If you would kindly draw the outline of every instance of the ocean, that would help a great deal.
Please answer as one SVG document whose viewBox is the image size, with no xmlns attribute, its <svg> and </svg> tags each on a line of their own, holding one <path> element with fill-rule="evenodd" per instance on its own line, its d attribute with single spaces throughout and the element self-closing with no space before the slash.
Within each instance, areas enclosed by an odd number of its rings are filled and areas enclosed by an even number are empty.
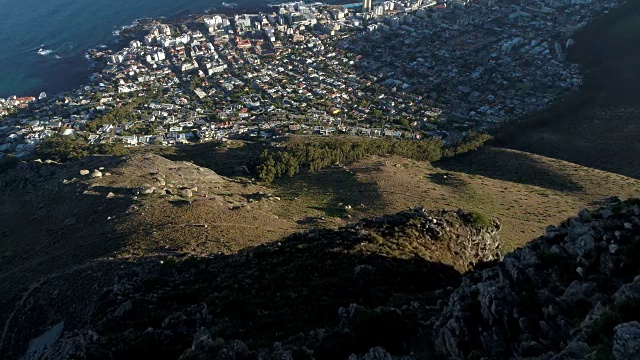
<svg viewBox="0 0 640 360">
<path fill-rule="evenodd" d="M 244 0 L 224 0 L 228 3 L 225 7 L 222 0 L 17 0 L 0 0 L 0 98 L 12 95 L 25 96 L 29 95 L 36 96 L 43 91 L 51 95 L 72 90 L 87 82 L 90 74 L 89 63 L 84 56 L 87 50 L 103 44 L 112 45 L 115 39 L 112 32 L 141 18 L 178 17 L 208 10 L 228 13 L 231 5 L 239 12 L 265 7 L 268 1 Z"/>
</svg>

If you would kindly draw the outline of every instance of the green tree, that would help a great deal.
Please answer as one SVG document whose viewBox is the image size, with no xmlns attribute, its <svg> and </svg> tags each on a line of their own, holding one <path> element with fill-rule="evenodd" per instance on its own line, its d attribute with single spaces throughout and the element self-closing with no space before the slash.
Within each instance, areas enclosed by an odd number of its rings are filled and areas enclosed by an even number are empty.
<svg viewBox="0 0 640 360">
<path fill-rule="evenodd" d="M 65 136 L 57 135 L 46 139 L 37 145 L 36 150 L 36 155 L 41 158 L 49 159 L 63 162 L 80 159 L 90 155 L 90 151 L 88 143 L 83 138 L 72 136 Z"/>
<path fill-rule="evenodd" d="M 260 163 L 257 167 L 258 178 L 262 181 L 267 183 L 271 183 L 274 179 L 276 174 L 275 162 L 272 156 L 265 150 L 262 154 L 260 158 Z"/>
</svg>

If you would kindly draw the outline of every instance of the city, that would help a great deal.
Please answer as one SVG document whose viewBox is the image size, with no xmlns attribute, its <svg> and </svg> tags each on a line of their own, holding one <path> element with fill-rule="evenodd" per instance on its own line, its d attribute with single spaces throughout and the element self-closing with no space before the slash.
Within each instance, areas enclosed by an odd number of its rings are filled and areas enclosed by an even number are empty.
<svg viewBox="0 0 640 360">
<path fill-rule="evenodd" d="M 55 360 L 172 359 L 185 360 L 640 360 L 640 86 L 640 0 L 337 0 L 269 4 L 256 0 L 90 0 L 31 2 L 4 2 L 0 27 L 0 155 L 0 360 Z"/>
<path fill-rule="evenodd" d="M 32 155 L 38 142 L 55 134 L 79 134 L 91 144 L 121 142 L 128 146 L 145 145 L 165 145 L 242 137 L 267 138 L 291 133 L 327 135 L 337 134 L 414 139 L 437 137 L 453 144 L 469 130 L 480 131 L 539 110 L 581 87 L 582 79 L 579 67 L 566 61 L 567 50 L 574 44 L 571 35 L 594 17 L 618 5 L 618 1 L 526 1 L 515 6 L 493 1 L 387 1 L 373 3 L 367 0 L 360 4 L 337 6 L 298 3 L 282 4 L 276 12 L 265 14 L 203 15 L 167 24 L 149 20 L 127 30 L 128 46 L 116 52 L 102 49 L 89 51 L 96 70 L 87 86 L 63 95 L 0 99 L 0 152 L 25 157 Z"/>
</svg>

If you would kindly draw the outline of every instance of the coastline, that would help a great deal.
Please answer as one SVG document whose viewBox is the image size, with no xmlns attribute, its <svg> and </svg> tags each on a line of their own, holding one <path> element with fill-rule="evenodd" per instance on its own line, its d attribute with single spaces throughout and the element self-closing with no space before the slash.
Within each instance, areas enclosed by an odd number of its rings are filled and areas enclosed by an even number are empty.
<svg viewBox="0 0 640 360">
<path fill-rule="evenodd" d="M 208 9 L 197 11 L 183 10 L 170 15 L 162 16 L 137 18 L 128 24 L 117 27 L 113 30 L 104 34 L 106 38 L 103 43 L 95 43 L 78 53 L 65 58 L 63 62 L 44 64 L 40 72 L 45 78 L 45 83 L 33 91 L 29 92 L 11 92 L 0 95 L 0 97 L 19 96 L 35 96 L 41 92 L 45 92 L 50 96 L 63 96 L 71 93 L 89 84 L 96 64 L 88 55 L 93 51 L 118 51 L 127 45 L 128 41 L 124 34 L 135 31 L 141 27 L 156 22 L 175 24 L 190 20 L 195 21 L 203 16 L 219 14 L 229 16 L 240 14 L 265 13 L 278 10 L 275 3 L 262 3 L 251 5 L 240 5 L 230 2 L 236 6 L 227 7 L 223 5 L 213 6 Z M 333 0 L 322 3 L 331 6 L 337 6 L 354 3 L 354 0 Z M 71 84 L 67 86 L 60 86 L 62 89 L 47 89 L 48 83 Z M 292 2 L 277 3 L 278 6 Z M 305 2 L 309 4 L 318 2 Z M 60 80 L 51 81 L 52 78 Z"/>
</svg>

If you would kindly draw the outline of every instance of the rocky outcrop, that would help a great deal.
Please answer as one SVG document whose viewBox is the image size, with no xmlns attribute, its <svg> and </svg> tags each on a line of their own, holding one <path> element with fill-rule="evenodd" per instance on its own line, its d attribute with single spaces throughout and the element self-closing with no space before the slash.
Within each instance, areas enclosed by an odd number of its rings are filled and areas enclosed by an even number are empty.
<svg viewBox="0 0 640 360">
<path fill-rule="evenodd" d="M 612 352 L 610 338 L 615 324 L 607 323 L 624 320 L 621 307 L 640 305 L 639 266 L 637 251 L 640 247 L 640 207 L 636 201 L 622 202 L 613 198 L 608 205 L 596 211 L 583 210 L 578 217 L 570 219 L 558 227 L 548 227 L 546 235 L 507 255 L 502 262 L 465 276 L 460 287 L 454 291 L 435 325 L 435 345 L 437 352 L 446 357 L 467 359 L 481 355 L 498 358 L 536 357 L 542 359 L 583 359 L 593 352 L 593 348 L 600 346 L 599 351 Z M 615 354 L 631 353 L 636 350 L 628 344 L 628 339 L 637 329 L 628 324 L 615 329 Z M 606 316 L 621 318 L 617 320 L 602 319 Z"/>
<path fill-rule="evenodd" d="M 640 322 L 635 321 L 627 323 L 621 324 L 614 328 L 615 332 L 613 342 L 613 355 L 616 360 L 636 359 L 640 358 Z"/>
</svg>

